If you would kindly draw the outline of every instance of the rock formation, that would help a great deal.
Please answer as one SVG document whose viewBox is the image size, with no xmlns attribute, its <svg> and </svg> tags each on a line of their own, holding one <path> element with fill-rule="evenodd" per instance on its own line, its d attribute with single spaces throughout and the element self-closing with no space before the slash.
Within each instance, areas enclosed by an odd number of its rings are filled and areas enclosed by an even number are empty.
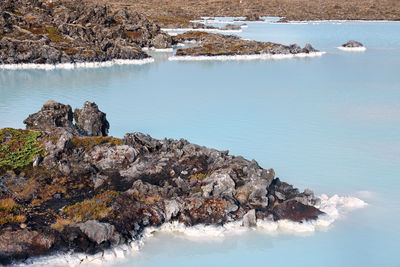
<svg viewBox="0 0 400 267">
<path fill-rule="evenodd" d="M 343 46 L 341 47 L 352 48 L 364 47 L 362 43 L 352 40 L 351 40 L 346 43 L 342 45 Z"/>
<path fill-rule="evenodd" d="M 254 14 L 250 14 L 246 16 L 245 20 L 248 21 L 263 21 L 260 17 L 259 15 L 252 13 Z"/>
<path fill-rule="evenodd" d="M 150 57 L 140 49 L 146 46 L 153 46 L 157 48 L 164 48 L 171 47 L 171 37 L 160 30 L 160 27 L 150 21 L 142 15 L 122 9 L 114 10 L 104 5 L 91 5 L 79 0 L 70 1 L 66 0 L 57 1 L 37 0 L 30 1 L 26 0 L 15 1 L 11 0 L 5 0 L 0 3 L 0 64 L 35 63 L 40 64 L 45 63 L 49 64 L 87 62 L 99 62 L 117 59 L 142 59 Z"/>
<path fill-rule="evenodd" d="M 276 220 L 287 219 L 298 222 L 316 219 L 322 212 L 313 206 L 318 201 L 309 189 L 302 192 L 277 178 L 273 169 L 262 169 L 255 160 L 249 161 L 240 156 L 230 155 L 228 151 L 222 151 L 193 144 L 183 139 L 178 140 L 168 139 L 159 140 L 138 132 L 126 134 L 123 139 L 106 137 L 109 125 L 104 115 L 94 103 L 86 102 L 83 107 L 72 112 L 71 106 L 48 100 L 39 112 L 31 115 L 25 120 L 28 130 L 0 129 L 1 152 L 0 158 L 0 263 L 5 264 L 30 257 L 49 254 L 58 251 L 70 251 L 95 253 L 140 237 L 146 227 L 161 225 L 168 222 L 178 221 L 188 226 L 200 224 L 211 225 L 220 225 L 239 220 L 246 227 L 254 227 L 258 220 Z"/>
<path fill-rule="evenodd" d="M 272 54 L 272 55 L 279 54 L 293 54 L 319 52 L 319 51 L 313 48 L 310 44 L 306 44 L 304 48 L 302 48 L 296 44 L 289 45 L 289 46 L 268 42 L 260 42 L 242 39 L 237 36 L 232 35 L 214 34 L 203 32 L 190 31 L 173 37 L 174 42 L 181 42 L 194 40 L 200 43 L 198 46 L 187 48 L 181 48 L 176 51 L 176 56 L 220 56 L 243 55 Z"/>
</svg>

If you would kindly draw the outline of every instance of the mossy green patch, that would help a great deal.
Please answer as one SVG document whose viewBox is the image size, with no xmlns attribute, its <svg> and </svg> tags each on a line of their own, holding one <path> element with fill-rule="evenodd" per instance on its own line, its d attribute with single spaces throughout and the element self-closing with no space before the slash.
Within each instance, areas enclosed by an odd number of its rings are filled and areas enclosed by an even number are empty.
<svg viewBox="0 0 400 267">
<path fill-rule="evenodd" d="M 35 156 L 45 156 L 43 146 L 36 140 L 42 133 L 35 131 L 24 130 L 20 130 L 9 128 L 5 128 L 0 130 L 0 173 L 10 169 L 21 169 L 27 166 L 32 163 Z"/>
<path fill-rule="evenodd" d="M 87 199 L 83 201 L 67 207 L 64 210 L 64 216 L 71 220 L 75 222 L 79 222 L 88 220 L 97 219 L 99 220 L 107 217 L 112 216 L 113 208 L 112 204 L 118 195 L 118 192 L 114 191 L 107 191 L 93 197 L 92 199 Z"/>
</svg>

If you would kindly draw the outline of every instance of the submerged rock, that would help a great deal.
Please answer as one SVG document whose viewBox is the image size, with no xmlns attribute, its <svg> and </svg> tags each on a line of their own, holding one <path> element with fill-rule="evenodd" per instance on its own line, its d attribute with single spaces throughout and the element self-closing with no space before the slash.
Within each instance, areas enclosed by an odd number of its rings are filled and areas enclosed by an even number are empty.
<svg viewBox="0 0 400 267">
<path fill-rule="evenodd" d="M 31 151 L 32 155 L 17 164 L 0 167 L 0 212 L 3 218 L 0 222 L 0 264 L 38 255 L 47 255 L 55 251 L 73 251 L 91 253 L 98 253 L 110 247 L 135 239 L 140 239 L 144 229 L 159 226 L 164 223 L 177 221 L 189 226 L 201 224 L 208 225 L 222 225 L 229 222 L 240 221 L 247 227 L 257 226 L 257 218 L 286 219 L 298 222 L 315 219 L 323 212 L 312 206 L 317 201 L 310 189 L 300 193 L 298 189 L 276 178 L 273 169 L 262 169 L 255 160 L 249 161 L 240 156 L 229 155 L 229 151 L 222 151 L 193 144 L 183 139 L 178 140 L 168 139 L 159 140 L 138 132 L 126 134 L 124 139 L 106 137 L 109 125 L 103 112 L 93 103 L 85 102 L 84 107 L 73 112 L 71 106 L 49 100 L 40 111 L 29 116 L 25 121 L 28 129 L 39 130 L 28 143 L 21 143 L 17 151 Z M 15 136 L 25 135 L 31 131 L 8 129 L 5 134 L 0 129 L 0 142 L 7 146 Z M 72 123 L 75 116 L 76 125 Z"/>
</svg>

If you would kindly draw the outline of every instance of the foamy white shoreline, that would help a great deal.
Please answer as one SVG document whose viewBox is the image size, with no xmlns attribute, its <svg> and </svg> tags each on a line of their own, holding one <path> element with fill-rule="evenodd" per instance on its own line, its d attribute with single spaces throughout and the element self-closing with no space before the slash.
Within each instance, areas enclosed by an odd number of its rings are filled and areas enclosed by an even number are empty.
<svg viewBox="0 0 400 267">
<path fill-rule="evenodd" d="M 175 61 L 193 61 L 226 60 L 253 60 L 260 59 L 264 60 L 275 59 L 285 59 L 298 57 L 299 58 L 310 57 L 314 57 L 321 56 L 327 52 L 314 52 L 312 53 L 287 54 L 274 54 L 276 55 L 268 54 L 247 55 L 219 56 L 173 56 L 169 58 L 168 59 L 168 60 Z"/>
<path fill-rule="evenodd" d="M 161 232 L 175 234 L 179 234 L 187 239 L 200 241 L 207 241 L 214 238 L 220 239 L 230 235 L 235 235 L 242 234 L 248 231 L 258 231 L 261 233 L 271 234 L 288 233 L 292 234 L 305 233 L 310 233 L 326 228 L 349 211 L 365 207 L 367 203 L 360 199 L 348 196 L 342 197 L 335 195 L 329 198 L 327 195 L 320 195 L 321 202 L 316 207 L 327 214 L 319 217 L 317 220 L 299 223 L 286 220 L 281 220 L 276 222 L 268 220 L 257 220 L 257 226 L 253 228 L 249 228 L 242 226 L 242 221 L 228 223 L 221 226 L 212 226 L 198 225 L 191 227 L 186 227 L 184 224 L 176 222 L 167 223 L 157 228 L 148 228 L 144 231 L 142 239 L 138 240 L 134 240 L 127 245 L 125 244 L 116 247 L 94 255 L 90 255 L 79 253 L 56 254 L 56 255 L 31 259 L 24 263 L 17 266 L 83 266 L 102 265 L 106 263 L 114 263 L 124 261 L 128 256 L 140 252 L 141 247 L 157 232 Z"/>
<path fill-rule="evenodd" d="M 364 47 L 346 47 L 341 46 L 337 47 L 337 48 L 343 51 L 354 52 L 361 52 L 366 51 L 366 48 Z"/>
<path fill-rule="evenodd" d="M 31 63 L 23 64 L 4 64 L 0 65 L 0 69 L 12 70 L 27 69 L 53 70 L 56 69 L 65 69 L 88 68 L 93 68 L 110 67 L 116 65 L 141 65 L 150 63 L 154 62 L 154 58 L 145 58 L 147 59 L 136 60 L 116 59 L 116 60 L 101 62 L 93 62 L 71 63 L 49 64 L 35 64 Z"/>
</svg>

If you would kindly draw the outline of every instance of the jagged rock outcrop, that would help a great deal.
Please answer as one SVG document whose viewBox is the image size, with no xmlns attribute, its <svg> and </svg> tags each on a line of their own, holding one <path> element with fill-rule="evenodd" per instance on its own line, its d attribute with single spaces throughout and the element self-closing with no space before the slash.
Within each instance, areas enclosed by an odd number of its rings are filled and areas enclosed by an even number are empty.
<svg viewBox="0 0 400 267">
<path fill-rule="evenodd" d="M 357 41 L 351 40 L 346 43 L 342 45 L 342 47 L 351 48 L 353 48 L 364 47 L 362 43 L 361 43 Z"/>
<path fill-rule="evenodd" d="M 156 227 L 168 222 L 178 221 L 188 226 L 200 224 L 219 225 L 240 220 L 245 227 L 255 227 L 258 220 L 275 220 L 286 219 L 298 222 L 315 219 L 323 212 L 312 206 L 318 201 L 309 189 L 302 192 L 277 178 L 273 169 L 262 169 L 255 160 L 249 161 L 240 156 L 230 155 L 228 151 L 222 151 L 193 144 L 183 139 L 179 140 L 167 139 L 159 140 L 141 133 L 128 133 L 121 139 L 104 136 L 104 129 L 109 127 L 104 115 L 94 103 L 86 102 L 83 108 L 72 113 L 72 107 L 49 100 L 39 112 L 31 115 L 25 121 L 28 129 L 40 130 L 40 134 L 26 130 L 0 129 L 0 141 L 3 146 L 13 145 L 10 151 L 0 154 L 0 264 L 38 255 L 45 255 L 57 251 L 74 251 L 95 253 L 133 239 L 140 239 L 144 229 L 151 226 Z M 23 161 L 14 154 L 24 150 Z M 30 141 L 16 143 L 17 138 L 25 138 Z M 73 125 L 73 115 L 78 123 Z M 100 135 L 88 137 L 89 133 Z"/>
<path fill-rule="evenodd" d="M 51 131 L 58 127 L 66 130 L 72 132 L 77 132 L 73 124 L 73 114 L 72 109 L 70 105 L 65 105 L 57 102 L 53 100 L 50 100 L 45 103 L 40 111 L 36 113 L 29 115 L 27 119 L 24 120 L 24 124 L 26 124 L 26 128 L 30 130 Z"/>
<path fill-rule="evenodd" d="M 59 103 L 53 100 L 48 100 L 39 112 L 29 115 L 27 119 L 24 120 L 24 124 L 26 124 L 26 128 L 30 130 L 38 130 L 46 132 L 51 132 L 60 129 L 64 130 L 69 133 L 74 135 L 93 136 L 107 136 L 108 134 L 109 124 L 106 118 L 106 114 L 100 111 L 95 103 L 85 102 L 82 109 L 76 109 L 73 113 L 71 106 Z M 73 125 L 73 119 L 77 122 Z"/>
<path fill-rule="evenodd" d="M 149 57 L 146 53 L 141 50 L 142 47 L 153 46 L 157 48 L 164 48 L 171 47 L 172 43 L 171 37 L 166 33 L 162 32 L 159 27 L 142 15 L 122 9 L 116 10 L 104 5 L 92 5 L 80 0 L 66 1 L 55 1 L 39 0 L 31 1 L 23 0 L 19 1 L 9 0 L 3 0 L 0 6 L 0 64 L 34 63 L 39 64 L 45 63 L 50 64 L 63 63 L 100 62 L 115 59 L 143 59 Z"/>
<path fill-rule="evenodd" d="M 176 56 L 221 56 L 244 55 L 270 54 L 272 55 L 281 54 L 285 55 L 290 54 L 310 53 L 319 51 L 313 48 L 310 44 L 306 44 L 304 48 L 302 48 L 296 44 L 289 45 L 289 46 L 268 42 L 260 42 L 242 39 L 237 36 L 232 35 L 214 34 L 203 32 L 198 32 L 190 31 L 173 37 L 175 42 L 181 42 L 194 40 L 200 43 L 198 46 L 187 48 L 181 48 L 176 51 Z"/>
<path fill-rule="evenodd" d="M 106 118 L 106 114 L 100 111 L 95 103 L 93 103 L 86 101 L 84 104 L 82 109 L 75 109 L 74 113 L 74 117 L 76 124 L 76 126 L 81 133 L 86 136 L 108 136 L 109 124 Z"/>
</svg>

